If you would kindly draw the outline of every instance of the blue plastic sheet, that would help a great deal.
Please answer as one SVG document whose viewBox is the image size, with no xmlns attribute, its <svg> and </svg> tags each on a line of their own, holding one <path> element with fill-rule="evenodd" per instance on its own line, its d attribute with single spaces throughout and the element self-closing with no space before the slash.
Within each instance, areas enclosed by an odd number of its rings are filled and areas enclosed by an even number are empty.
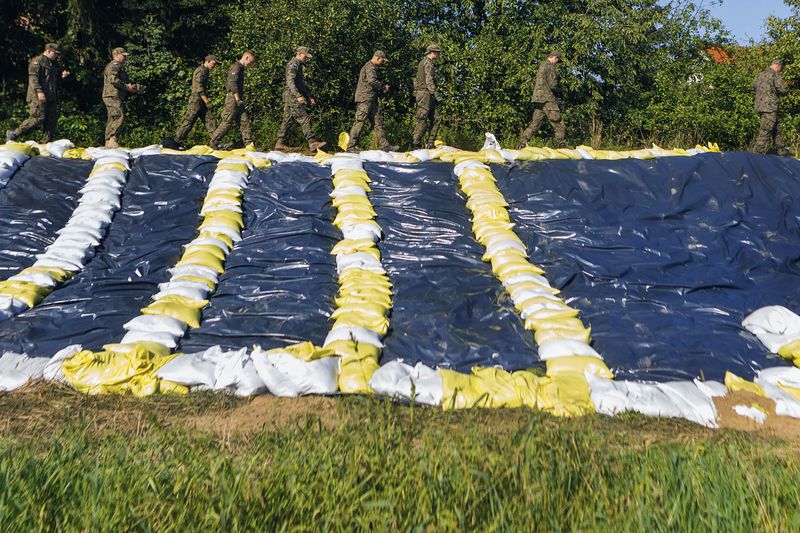
<svg viewBox="0 0 800 533">
<path fill-rule="evenodd" d="M 11 176 L 4 188 L 0 189 L 0 279 L 6 279 L 34 263 L 36 254 L 42 253 L 57 238 L 56 231 L 64 226 L 77 205 L 79 188 L 84 184 L 92 168 L 92 161 L 67 160 L 50 157 L 32 157 Z"/>
<path fill-rule="evenodd" d="M 216 291 L 203 313 L 201 327 L 188 333 L 181 343 L 180 350 L 190 354 L 218 344 L 228 349 L 258 345 L 269 349 L 309 340 L 321 346 L 331 326 L 329 318 L 334 306 L 333 299 L 338 289 L 335 260 L 330 254 L 332 248 L 343 236 L 332 223 L 336 210 L 331 205 L 329 196 L 332 186 L 329 168 L 307 163 L 283 163 L 254 171 L 244 197 L 243 208 L 245 224 L 242 240 L 231 251 Z"/>
<path fill-rule="evenodd" d="M 197 233 L 200 206 L 217 162 L 216 158 L 183 156 L 143 156 L 135 161 L 122 195 L 122 204 L 95 256 L 82 271 L 48 296 L 42 303 L 30 310 L 0 324 L 0 352 L 8 350 L 47 357 L 70 344 L 82 344 L 86 349 L 98 350 L 105 344 L 119 341 L 124 334 L 123 324 L 139 314 L 139 309 L 147 305 L 157 290 L 157 284 L 169 280 L 168 269 L 178 261 L 184 244 L 188 243 Z M 73 173 L 84 172 L 84 166 L 74 164 Z"/>
<path fill-rule="evenodd" d="M 450 164 L 425 163 L 410 165 L 386 164 L 366 164 L 365 169 L 373 181 L 371 198 L 385 235 L 379 246 L 383 263 L 394 286 L 393 308 L 390 319 L 391 328 L 384 342 L 383 363 L 400 358 L 410 364 L 421 362 L 430 366 L 440 366 L 468 372 L 473 365 L 489 366 L 498 365 L 510 370 L 529 368 L 537 365 L 538 358 L 532 334 L 523 329 L 523 324 L 501 284 L 492 272 L 489 264 L 482 262 L 483 247 L 472 238 L 470 215 Z"/>
<path fill-rule="evenodd" d="M 532 261 L 546 270 L 548 278 L 582 311 L 582 318 L 591 325 L 594 345 L 620 378 L 661 380 L 702 376 L 708 379 L 722 379 L 727 369 L 750 379 L 757 369 L 788 363 L 769 354 L 758 340 L 740 327 L 741 319 L 760 306 L 778 304 L 800 312 L 800 209 L 800 162 L 791 159 L 728 153 L 644 161 L 547 161 L 511 168 L 496 165 L 493 169 L 519 235 L 529 248 Z"/>
</svg>

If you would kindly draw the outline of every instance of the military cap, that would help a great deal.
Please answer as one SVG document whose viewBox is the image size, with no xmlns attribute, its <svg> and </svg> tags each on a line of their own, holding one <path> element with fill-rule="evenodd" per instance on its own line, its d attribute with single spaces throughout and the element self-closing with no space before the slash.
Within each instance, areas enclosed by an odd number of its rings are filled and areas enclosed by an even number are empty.
<svg viewBox="0 0 800 533">
<path fill-rule="evenodd" d="M 776 65 L 783 66 L 783 64 L 782 60 L 778 59 L 775 59 L 771 61 L 771 65 Z"/>
<path fill-rule="evenodd" d="M 219 63 L 219 61 L 217 57 L 213 55 L 208 55 L 204 58 L 204 62 L 214 61 L 218 63 Z"/>
<path fill-rule="evenodd" d="M 441 52 L 441 49 L 437 46 L 439 45 L 431 44 L 426 49 L 425 53 L 427 54 L 433 52 Z"/>
<path fill-rule="evenodd" d="M 60 49 L 56 43 L 47 43 L 44 48 L 47 52 L 47 50 L 51 50 L 57 53 L 60 53 Z"/>
<path fill-rule="evenodd" d="M 129 54 L 127 50 L 125 48 L 121 47 L 117 47 L 112 50 L 112 56 L 119 54 L 123 55 L 124 56 L 128 56 Z"/>
<path fill-rule="evenodd" d="M 557 57 L 560 61 L 562 58 L 562 56 L 560 52 L 556 50 L 553 51 L 552 50 L 548 56 L 549 57 Z"/>
<path fill-rule="evenodd" d="M 373 57 L 383 59 L 388 62 L 390 60 L 389 59 L 384 51 L 380 50 L 376 50 L 373 55 Z"/>
<path fill-rule="evenodd" d="M 296 50 L 296 54 L 305 54 L 310 58 L 314 57 L 313 56 L 309 51 L 308 47 L 304 46 L 298 46 Z"/>
</svg>

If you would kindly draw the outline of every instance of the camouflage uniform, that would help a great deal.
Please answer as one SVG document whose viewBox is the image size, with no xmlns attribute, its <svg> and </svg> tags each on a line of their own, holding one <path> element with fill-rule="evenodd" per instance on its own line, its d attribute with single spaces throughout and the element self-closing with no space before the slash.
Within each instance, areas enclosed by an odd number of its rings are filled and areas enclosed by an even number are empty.
<svg viewBox="0 0 800 533">
<path fill-rule="evenodd" d="M 314 142 L 315 134 L 312 129 L 311 120 L 306 110 L 305 104 L 300 103 L 296 100 L 303 96 L 307 101 L 312 98 L 310 92 L 305 84 L 303 74 L 303 62 L 294 57 L 287 64 L 285 70 L 285 86 L 283 94 L 284 104 L 282 121 L 278 132 L 276 145 L 285 145 L 285 138 L 292 120 L 296 121 L 300 126 L 309 145 Z"/>
<path fill-rule="evenodd" d="M 784 144 L 778 119 L 778 96 L 787 94 L 787 88 L 782 76 L 770 68 L 768 68 L 757 76 L 753 84 L 755 95 L 755 110 L 760 116 L 760 127 L 755 141 L 754 152 L 766 154 L 770 140 L 774 143 L 777 153 L 782 156 L 787 153 Z"/>
<path fill-rule="evenodd" d="M 216 146 L 225 134 L 234 123 L 239 125 L 243 142 L 245 146 L 252 144 L 252 137 L 251 124 L 245 106 L 243 98 L 244 66 L 238 61 L 233 63 L 229 69 L 226 84 L 226 96 L 220 124 L 211 135 L 211 145 Z M 237 92 L 241 99 L 238 103 L 234 97 Z"/>
<path fill-rule="evenodd" d="M 55 61 L 42 54 L 31 59 L 28 69 L 29 82 L 26 99 L 29 109 L 29 117 L 18 126 L 14 133 L 17 137 L 28 133 L 42 124 L 44 130 L 41 143 L 51 142 L 55 136 L 58 118 L 58 98 L 57 89 L 62 70 Z M 38 92 L 44 92 L 46 99 L 43 103 L 38 99 Z"/>
<path fill-rule="evenodd" d="M 427 146 L 433 148 L 441 122 L 441 118 L 437 110 L 437 106 L 439 98 L 434 76 L 435 64 L 429 57 L 425 56 L 419 63 L 414 84 L 414 91 L 416 102 L 416 110 L 415 114 L 416 124 L 413 134 L 412 146 L 416 148 L 421 147 L 426 131 L 430 128 Z"/>
<path fill-rule="evenodd" d="M 522 135 L 522 144 L 527 143 L 539 130 L 545 118 L 548 118 L 554 130 L 556 143 L 560 146 L 564 144 L 565 136 L 565 126 L 562 120 L 556 94 L 558 83 L 555 64 L 546 59 L 539 66 L 532 100 L 534 104 L 532 120 Z"/>
<path fill-rule="evenodd" d="M 111 139 L 117 139 L 121 131 L 124 120 L 123 102 L 128 93 L 127 88 L 129 81 L 128 75 L 122 64 L 115 60 L 113 60 L 106 65 L 104 72 L 104 84 L 102 98 L 107 110 L 107 122 L 105 130 L 105 138 L 106 144 Z"/>
<path fill-rule="evenodd" d="M 370 60 L 360 69 L 355 96 L 356 108 L 355 121 L 349 133 L 350 138 L 348 150 L 354 149 L 366 121 L 372 123 L 375 135 L 381 148 L 386 148 L 390 145 L 383 128 L 382 110 L 378 103 L 379 94 L 383 91 L 384 83 L 378 75 L 378 66 Z"/>
<path fill-rule="evenodd" d="M 192 78 L 191 94 L 189 98 L 184 120 L 177 130 L 175 137 L 176 143 L 182 144 L 198 117 L 203 120 L 207 131 L 210 137 L 214 132 L 216 128 L 216 121 L 213 114 L 209 110 L 203 98 L 208 96 L 209 78 L 210 70 L 204 65 L 200 65 L 194 72 Z"/>
</svg>

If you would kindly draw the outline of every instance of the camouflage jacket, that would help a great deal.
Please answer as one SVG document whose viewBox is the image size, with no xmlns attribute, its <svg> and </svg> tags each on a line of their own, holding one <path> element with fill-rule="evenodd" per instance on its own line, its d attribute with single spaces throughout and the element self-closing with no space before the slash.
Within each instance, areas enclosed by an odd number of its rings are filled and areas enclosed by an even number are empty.
<svg viewBox="0 0 800 533">
<path fill-rule="evenodd" d="M 558 84 L 556 69 L 555 65 L 546 59 L 540 65 L 537 72 L 535 87 L 533 93 L 532 101 L 535 103 L 557 102 L 556 96 Z"/>
<path fill-rule="evenodd" d="M 102 96 L 105 98 L 110 97 L 115 98 L 124 99 L 127 94 L 127 85 L 129 81 L 127 73 L 122 64 L 113 60 L 106 65 L 104 72 L 104 83 Z"/>
<path fill-rule="evenodd" d="M 238 60 L 229 67 L 225 87 L 227 92 L 232 94 L 234 93 L 238 93 L 241 99 L 244 99 L 243 91 L 244 83 L 244 67 Z"/>
<path fill-rule="evenodd" d="M 195 97 L 207 96 L 207 93 L 209 85 L 209 69 L 204 65 L 200 65 L 194 72 L 192 77 L 191 94 Z"/>
<path fill-rule="evenodd" d="M 58 84 L 61 78 L 61 69 L 56 62 L 42 54 L 31 59 L 28 69 L 29 82 L 28 84 L 27 99 L 29 102 L 38 100 L 37 93 L 42 92 L 45 94 L 47 101 L 54 101 L 58 99 L 57 90 Z"/>
<path fill-rule="evenodd" d="M 297 104 L 297 98 L 302 97 L 310 99 L 311 95 L 304 81 L 303 70 L 303 63 L 296 58 L 292 58 L 287 64 L 285 70 L 285 87 L 283 95 L 285 103 L 292 104 Z"/>
<path fill-rule="evenodd" d="M 757 76 L 753 84 L 753 88 L 755 95 L 755 111 L 761 113 L 778 112 L 778 99 L 779 95 L 785 95 L 788 91 L 785 82 L 781 76 L 770 68 L 768 68 Z"/>
<path fill-rule="evenodd" d="M 377 101 L 379 95 L 382 91 L 384 83 L 380 78 L 378 74 L 378 67 L 370 60 L 364 65 L 360 71 L 358 78 L 357 86 L 355 94 L 355 102 L 357 103 Z"/>
<path fill-rule="evenodd" d="M 426 56 L 419 62 L 416 77 L 414 83 L 414 92 L 427 92 L 430 94 L 435 94 L 437 90 L 434 78 L 435 64 L 431 59 Z"/>
</svg>

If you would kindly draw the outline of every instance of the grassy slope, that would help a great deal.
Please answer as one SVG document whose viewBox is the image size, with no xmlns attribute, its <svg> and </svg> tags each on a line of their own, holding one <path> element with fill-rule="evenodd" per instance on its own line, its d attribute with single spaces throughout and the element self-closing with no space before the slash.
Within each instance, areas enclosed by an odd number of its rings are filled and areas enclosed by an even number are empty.
<svg viewBox="0 0 800 533">
<path fill-rule="evenodd" d="M 794 443 L 729 431 L 711 432 L 688 423 L 632 417 L 561 420 L 524 410 L 444 412 L 365 398 L 279 400 L 263 399 L 250 403 L 215 395 L 194 395 L 188 398 L 87 398 L 59 388 L 45 387 L 0 397 L 0 531 L 27 531 L 37 529 L 125 531 L 250 530 L 452 529 L 507 530 L 797 530 L 800 525 L 800 456 Z M 251 428 L 266 423 L 267 428 L 242 433 L 234 428 Z"/>
</svg>

